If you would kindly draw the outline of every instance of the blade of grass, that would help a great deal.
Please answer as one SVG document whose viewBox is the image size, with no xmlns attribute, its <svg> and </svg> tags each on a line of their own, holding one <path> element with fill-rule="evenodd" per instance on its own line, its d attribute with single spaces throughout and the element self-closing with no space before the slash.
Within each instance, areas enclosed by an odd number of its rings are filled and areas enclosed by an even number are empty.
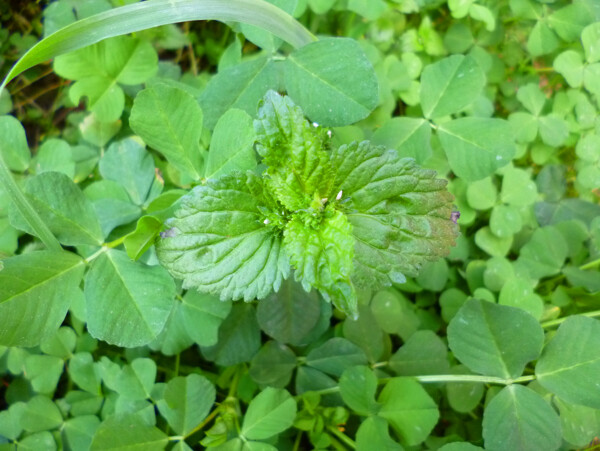
<svg viewBox="0 0 600 451">
<path fill-rule="evenodd" d="M 261 27 L 286 41 L 296 48 L 317 40 L 314 36 L 302 25 L 284 11 L 263 0 L 149 0 L 113 9 L 78 21 L 61 29 L 37 43 L 13 66 L 0 87 L 0 94 L 7 83 L 26 70 L 42 62 L 64 53 L 88 46 L 104 39 L 167 24 L 197 20 L 212 20 L 242 22 Z"/>
<path fill-rule="evenodd" d="M 0 182 L 14 203 L 19 212 L 32 228 L 48 250 L 62 250 L 61 245 L 25 197 L 23 193 L 13 178 L 11 173 L 0 153 Z"/>
</svg>

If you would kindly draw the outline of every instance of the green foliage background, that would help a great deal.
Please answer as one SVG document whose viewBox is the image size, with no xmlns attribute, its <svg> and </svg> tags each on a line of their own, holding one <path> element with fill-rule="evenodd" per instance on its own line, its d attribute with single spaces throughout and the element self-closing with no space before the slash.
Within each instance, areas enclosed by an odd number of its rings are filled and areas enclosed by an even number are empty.
<svg viewBox="0 0 600 451">
<path fill-rule="evenodd" d="M 297 18 L 311 33 L 281 20 L 278 37 L 249 23 L 185 22 L 118 36 L 61 56 L 17 76 L 0 96 L 0 337 L 0 449 L 165 449 L 272 450 L 325 449 L 522 450 L 595 449 L 600 430 L 600 272 L 600 4 L 594 0 L 277 0 L 270 3 Z M 233 302 L 183 288 L 159 263 L 153 243 L 170 234 L 164 222 L 175 214 L 181 198 L 193 187 L 236 170 L 264 170 L 253 148 L 258 104 L 269 88 L 287 93 L 334 148 L 363 139 L 391 149 L 446 178 L 460 217 L 461 234 L 448 258 L 429 263 L 402 284 L 401 273 L 389 288 L 357 290 L 359 319 L 348 318 L 314 291 L 307 292 L 290 277 L 277 292 L 259 301 Z M 0 4 L 0 71 L 3 75 L 38 40 L 70 24 L 136 1 L 120 0 L 58 0 L 42 11 L 37 4 Z M 270 12 L 262 23 L 274 31 L 278 16 Z M 67 43 L 77 46 L 77 34 L 64 35 Z M 101 29 L 91 18 L 81 28 Z M 40 63 L 55 53 L 38 53 Z"/>
</svg>

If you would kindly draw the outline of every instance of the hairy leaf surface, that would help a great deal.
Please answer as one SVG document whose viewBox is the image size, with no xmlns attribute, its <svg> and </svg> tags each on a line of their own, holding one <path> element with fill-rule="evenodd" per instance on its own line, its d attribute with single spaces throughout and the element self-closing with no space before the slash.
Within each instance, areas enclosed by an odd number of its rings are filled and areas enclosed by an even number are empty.
<svg viewBox="0 0 600 451">
<path fill-rule="evenodd" d="M 268 169 L 266 173 L 269 177 L 269 187 L 273 189 L 279 200 L 286 208 L 293 211 L 310 207 L 315 192 L 319 199 L 326 197 L 331 182 L 329 156 L 324 149 L 324 134 L 310 125 L 305 118 L 301 108 L 295 105 L 289 97 L 283 97 L 273 91 L 269 91 L 266 95 L 255 122 L 258 144 L 257 149 Z"/>
<path fill-rule="evenodd" d="M 331 214 L 313 227 L 307 224 L 301 214 L 295 217 L 286 225 L 283 242 L 292 264 L 296 268 L 295 277 L 308 292 L 311 287 L 319 289 L 324 297 L 345 313 L 352 315 L 357 315 L 357 307 L 356 294 L 350 278 L 353 267 L 352 263 L 354 238 L 351 233 L 351 226 L 344 214 L 338 211 L 326 211 L 324 215 Z"/>
<path fill-rule="evenodd" d="M 453 196 L 445 189 L 447 181 L 435 178 L 435 172 L 419 168 L 412 159 L 399 157 L 396 151 L 372 145 L 368 142 L 354 143 L 342 146 L 332 156 L 336 173 L 334 187 L 331 196 L 336 196 L 335 192 L 342 191 L 340 202 L 347 214 L 355 240 L 353 281 L 360 286 L 380 287 L 403 281 L 405 275 L 414 276 L 425 262 L 447 255 L 457 236 L 458 228 L 451 219 Z"/>
<path fill-rule="evenodd" d="M 247 301 L 264 297 L 272 291 L 278 289 L 282 281 L 289 273 L 288 259 L 282 248 L 279 233 L 276 228 L 265 224 L 266 217 L 265 213 L 277 208 L 277 203 L 265 191 L 262 181 L 252 173 L 243 174 L 239 173 L 209 181 L 207 185 L 197 187 L 181 201 L 181 206 L 169 224 L 171 228 L 157 246 L 158 257 L 163 265 L 176 277 L 183 279 L 185 288 L 195 287 L 201 291 L 220 295 L 221 299 L 243 299 Z"/>
</svg>

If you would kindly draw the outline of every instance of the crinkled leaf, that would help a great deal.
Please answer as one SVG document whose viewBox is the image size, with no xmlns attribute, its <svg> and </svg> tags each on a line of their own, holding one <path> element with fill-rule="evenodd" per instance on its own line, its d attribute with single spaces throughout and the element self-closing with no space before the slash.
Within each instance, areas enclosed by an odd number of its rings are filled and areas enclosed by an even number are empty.
<svg viewBox="0 0 600 451">
<path fill-rule="evenodd" d="M 332 302 L 335 306 L 347 314 L 354 316 L 358 315 L 356 294 L 350 278 L 353 267 L 352 262 L 354 240 L 351 233 L 351 227 L 345 215 L 338 211 L 326 211 L 323 219 L 314 227 L 306 223 L 310 218 L 304 218 L 300 215 L 296 216 L 285 227 L 283 245 L 295 270 L 295 279 L 301 283 L 307 292 L 313 287 L 319 290 L 327 300 Z"/>
<path fill-rule="evenodd" d="M 219 295 L 224 300 L 263 298 L 272 291 L 277 290 L 289 273 L 288 257 L 283 250 L 280 237 L 274 227 L 265 224 L 265 208 L 277 213 L 277 203 L 266 194 L 262 181 L 252 173 L 243 174 L 239 173 L 209 181 L 206 185 L 196 187 L 191 193 L 181 200 L 181 206 L 169 222 L 170 228 L 157 245 L 157 253 L 160 261 L 174 276 L 183 279 L 185 288 L 195 287 L 201 291 Z"/>
<path fill-rule="evenodd" d="M 324 147 L 325 133 L 320 129 L 313 127 L 304 117 L 302 109 L 294 104 L 290 97 L 283 97 L 272 90 L 266 94 L 255 121 L 255 127 L 257 134 L 257 150 L 263 158 L 263 163 L 268 166 L 266 173 L 269 177 L 268 186 L 275 191 L 278 199 L 286 208 L 293 211 L 309 207 L 315 194 L 319 199 L 327 197 L 331 184 L 329 156 Z"/>
<path fill-rule="evenodd" d="M 355 240 L 353 281 L 360 286 L 380 287 L 403 281 L 405 275 L 414 276 L 425 262 L 447 255 L 458 233 L 458 228 L 451 219 L 453 196 L 445 189 L 447 181 L 435 178 L 435 172 L 418 168 L 413 159 L 399 157 L 397 152 L 363 142 L 340 147 L 333 155 L 333 164 L 336 169 L 333 196 L 337 190 L 342 191 L 340 204 L 347 214 Z"/>
</svg>

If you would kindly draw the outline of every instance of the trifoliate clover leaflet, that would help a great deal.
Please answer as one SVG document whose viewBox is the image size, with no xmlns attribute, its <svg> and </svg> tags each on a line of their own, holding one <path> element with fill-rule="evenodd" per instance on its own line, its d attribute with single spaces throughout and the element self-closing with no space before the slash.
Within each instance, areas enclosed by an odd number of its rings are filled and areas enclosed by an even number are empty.
<svg viewBox="0 0 600 451">
<path fill-rule="evenodd" d="M 435 171 L 420 169 L 412 159 L 400 157 L 396 151 L 373 145 L 366 141 L 345 145 L 330 151 L 327 131 L 312 125 L 290 98 L 269 91 L 261 103 L 255 123 L 257 137 L 256 148 L 266 168 L 261 174 L 234 172 L 196 187 L 183 199 L 174 217 L 167 222 L 168 234 L 162 234 L 156 249 L 160 260 L 173 276 L 183 279 L 184 287 L 219 295 L 223 299 L 260 299 L 277 290 L 293 268 L 295 278 L 307 291 L 314 287 L 329 301 L 348 315 L 357 316 L 356 288 L 378 288 L 405 281 L 405 276 L 415 276 L 423 263 L 448 255 L 458 233 L 458 227 L 453 219 L 453 197 L 446 189 L 446 180 L 435 178 Z"/>
</svg>

